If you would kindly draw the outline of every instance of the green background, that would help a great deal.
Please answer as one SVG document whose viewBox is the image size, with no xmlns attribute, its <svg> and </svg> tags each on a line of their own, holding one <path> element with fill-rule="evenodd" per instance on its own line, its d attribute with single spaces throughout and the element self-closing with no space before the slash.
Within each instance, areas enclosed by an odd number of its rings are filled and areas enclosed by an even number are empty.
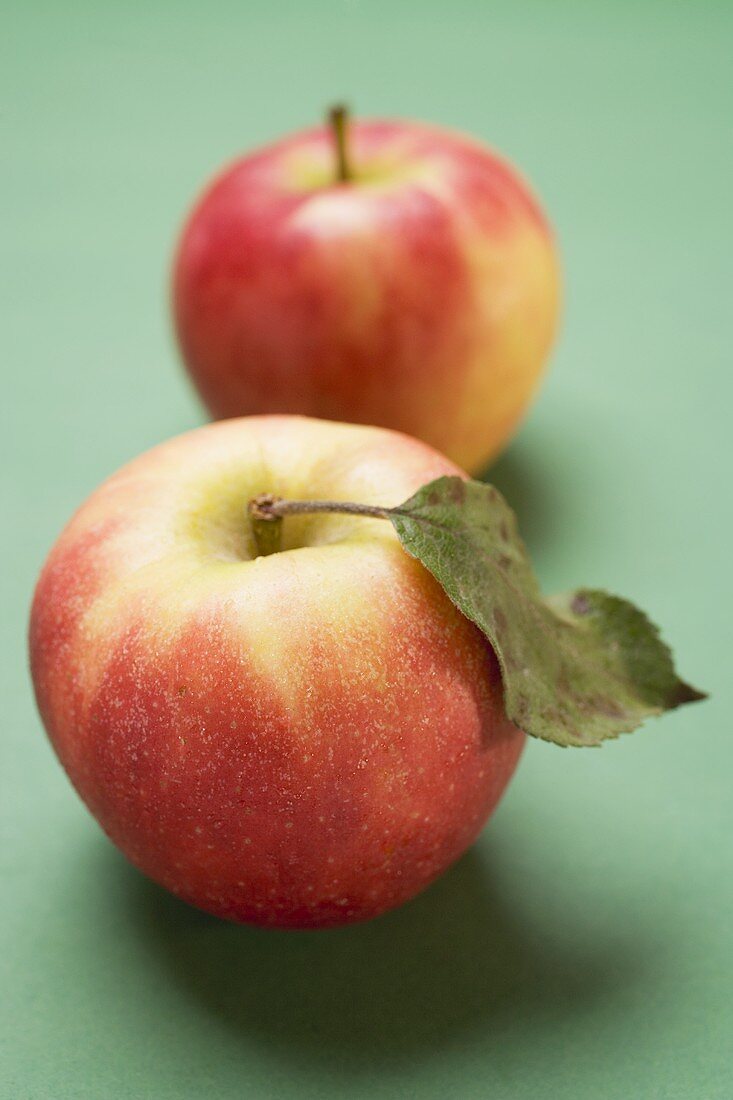
<svg viewBox="0 0 733 1100">
<path fill-rule="evenodd" d="M 733 7 L 719 3 L 383 3 L 69 3 L 4 5 L 0 50 L 2 192 L 3 550 L 2 683 L 2 904 L 0 1096 L 15 1100 L 234 1097 L 327 1098 L 728 1098 L 733 1095 L 729 1050 L 733 1018 L 730 679 L 730 460 L 733 147 L 731 141 Z M 371 925 L 327 933 L 284 934 L 228 926 L 187 908 L 142 879 L 107 843 L 72 792 L 46 742 L 29 693 L 24 633 L 33 580 L 62 523 L 104 476 L 146 447 L 203 421 L 203 413 L 179 369 L 169 333 L 166 293 L 168 259 L 180 220 L 203 180 L 232 154 L 313 121 L 334 96 L 366 113 L 414 116 L 473 131 L 514 158 L 539 189 L 559 233 L 567 285 L 563 333 L 539 402 L 494 476 L 517 510 L 546 590 L 598 583 L 638 600 L 664 627 L 685 676 L 714 693 L 711 702 L 681 711 L 597 752 L 531 744 L 508 796 L 474 851 L 420 899 Z"/>
</svg>

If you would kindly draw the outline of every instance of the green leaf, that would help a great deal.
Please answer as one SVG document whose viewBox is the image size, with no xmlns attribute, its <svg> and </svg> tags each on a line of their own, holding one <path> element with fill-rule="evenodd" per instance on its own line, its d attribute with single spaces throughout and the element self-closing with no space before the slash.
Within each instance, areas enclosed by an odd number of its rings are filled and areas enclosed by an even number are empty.
<svg viewBox="0 0 733 1100">
<path fill-rule="evenodd" d="M 505 708 L 510 719 L 528 734 L 566 746 L 593 746 L 636 728 L 647 718 L 706 696 L 677 678 L 670 651 L 649 619 L 631 603 L 599 590 L 583 589 L 547 599 L 543 598 L 511 510 L 495 487 L 476 481 L 444 476 L 422 488 L 389 515 L 404 548 L 432 573 L 461 612 L 481 629 L 497 654 L 502 673 Z"/>
</svg>

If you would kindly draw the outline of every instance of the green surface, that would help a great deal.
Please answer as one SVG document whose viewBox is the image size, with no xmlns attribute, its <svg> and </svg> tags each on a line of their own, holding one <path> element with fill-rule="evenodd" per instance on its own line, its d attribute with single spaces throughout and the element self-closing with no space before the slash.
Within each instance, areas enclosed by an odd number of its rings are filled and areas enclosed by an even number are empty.
<svg viewBox="0 0 733 1100">
<path fill-rule="evenodd" d="M 733 6 L 718 4 L 369 2 L 270 4 L 27 4 L 16 0 L 3 10 L 0 69 L 2 196 L 3 543 L 1 840 L 0 1096 L 13 1100 L 121 1100 L 125 1098 L 439 1098 L 711 1100 L 733 1096 L 729 1047 L 733 1020 L 730 679 L 730 455 L 733 148 L 730 139 Z M 714 693 L 710 702 L 678 712 L 600 750 L 565 750 L 532 742 L 501 810 L 471 854 L 417 902 L 371 925 L 325 934 L 268 933 L 223 925 L 177 903 L 133 872 L 98 832 L 56 764 L 33 708 L 25 664 L 25 620 L 34 576 L 63 522 L 101 478 L 147 446 L 202 421 L 201 411 L 177 368 L 166 315 L 166 264 L 179 219 L 205 176 L 236 151 L 308 122 L 336 95 L 369 112 L 416 116 L 468 129 L 500 146 L 534 179 L 559 230 L 567 278 L 565 329 L 541 399 L 495 478 L 519 512 L 545 591 L 598 583 L 636 599 L 664 626 L 685 677 Z"/>
</svg>

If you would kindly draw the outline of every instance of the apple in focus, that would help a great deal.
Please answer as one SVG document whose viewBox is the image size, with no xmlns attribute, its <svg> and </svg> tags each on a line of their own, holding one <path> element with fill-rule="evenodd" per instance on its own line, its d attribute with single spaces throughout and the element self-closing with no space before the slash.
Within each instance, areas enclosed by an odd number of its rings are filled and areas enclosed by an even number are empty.
<svg viewBox="0 0 733 1100">
<path fill-rule="evenodd" d="M 173 269 L 173 310 L 180 350 L 202 398 L 215 418 L 268 413 L 289 413 L 389 427 L 421 438 L 472 473 L 481 468 L 509 441 L 535 389 L 552 342 L 558 311 L 558 262 L 552 234 L 536 199 L 511 165 L 474 139 L 436 127 L 407 121 L 344 121 L 339 127 L 303 131 L 235 161 L 213 180 L 196 204 L 181 234 Z"/>
<path fill-rule="evenodd" d="M 456 609 L 431 575 L 402 549 L 389 521 L 346 515 L 289 516 L 284 522 L 282 552 L 257 557 L 246 502 L 264 491 L 293 499 L 337 499 L 392 506 L 430 480 L 460 470 L 423 443 L 391 431 L 283 416 L 228 420 L 193 431 L 152 449 L 107 480 L 76 513 L 50 553 L 36 588 L 30 626 L 31 667 L 39 709 L 55 750 L 80 795 L 111 839 L 139 869 L 187 902 L 229 920 L 281 927 L 323 927 L 371 918 L 403 902 L 430 883 L 471 844 L 500 798 L 520 755 L 525 736 L 505 718 L 497 659 L 483 635 Z"/>
</svg>

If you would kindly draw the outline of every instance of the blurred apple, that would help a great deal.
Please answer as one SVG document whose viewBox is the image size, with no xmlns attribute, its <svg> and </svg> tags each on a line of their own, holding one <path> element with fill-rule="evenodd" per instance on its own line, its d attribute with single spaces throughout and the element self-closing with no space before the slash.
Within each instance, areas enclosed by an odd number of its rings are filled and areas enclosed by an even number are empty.
<svg viewBox="0 0 733 1100">
<path fill-rule="evenodd" d="M 74 516 L 50 554 L 36 589 L 30 628 L 31 667 L 39 708 L 53 745 L 77 790 L 109 836 L 142 871 L 180 897 L 223 918 L 272 926 L 317 927 L 364 920 L 402 903 L 433 880 L 471 844 L 499 799 L 520 756 L 525 736 L 505 718 L 497 660 L 483 635 L 458 611 L 428 571 L 402 549 L 390 522 L 346 515 L 288 517 L 282 551 L 258 558 L 245 507 L 259 493 L 395 505 L 433 478 L 459 470 L 421 442 L 384 430 L 287 417 L 259 417 L 209 425 L 157 447 L 111 477 Z"/>
<path fill-rule="evenodd" d="M 173 275 L 173 305 L 180 348 L 197 387 L 214 418 L 281 411 L 394 428 L 423 439 L 468 470 L 475 471 L 497 454 L 514 432 L 536 386 L 552 341 L 558 310 L 558 264 L 553 239 L 538 204 L 513 168 L 488 148 L 466 136 L 410 121 L 347 121 L 342 108 L 333 111 L 332 126 L 300 133 L 235 161 L 212 182 L 191 213 L 178 246 Z"/>
</svg>

